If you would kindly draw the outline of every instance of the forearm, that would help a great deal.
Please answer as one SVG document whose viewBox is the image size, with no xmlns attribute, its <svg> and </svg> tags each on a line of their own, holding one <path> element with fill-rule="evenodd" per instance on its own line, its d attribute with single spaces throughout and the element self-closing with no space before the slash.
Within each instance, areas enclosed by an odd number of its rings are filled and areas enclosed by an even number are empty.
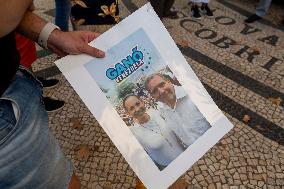
<svg viewBox="0 0 284 189">
<path fill-rule="evenodd" d="M 27 11 L 24 15 L 24 16 L 19 25 L 17 29 L 17 33 L 18 32 L 34 41 L 38 41 L 38 37 L 42 29 L 45 25 L 47 23 L 46 21 L 35 14 L 29 11 Z"/>
<path fill-rule="evenodd" d="M 46 21 L 30 11 L 26 11 L 21 21 L 17 28 L 17 32 L 31 39 L 32 40 L 37 42 L 39 37 L 40 36 L 41 45 L 41 46 L 46 47 L 60 56 L 64 56 L 68 54 L 78 54 L 85 53 L 97 57 L 104 57 L 104 52 L 99 51 L 99 50 L 88 45 L 89 42 L 93 40 L 98 36 L 96 33 L 84 31 L 67 32 L 63 32 L 57 29 L 55 29 L 50 32 L 48 29 L 46 33 L 42 33 L 42 30 L 46 31 L 44 27 L 47 23 Z M 40 34 L 45 34 L 41 36 Z"/>
<path fill-rule="evenodd" d="M 63 32 L 57 29 L 51 25 L 46 25 L 47 21 L 39 17 L 35 14 L 31 12 L 33 8 L 33 0 L 0 0 L 0 38 L 6 35 L 15 30 L 19 33 L 29 38 L 34 41 L 38 41 L 39 35 L 41 45 L 47 47 L 54 52 L 61 56 L 69 54 L 78 54 L 85 53 L 95 57 L 104 57 L 105 53 L 97 49 L 88 45 L 88 43 L 95 39 L 99 35 L 93 32 L 83 31 L 67 32 Z"/>
</svg>

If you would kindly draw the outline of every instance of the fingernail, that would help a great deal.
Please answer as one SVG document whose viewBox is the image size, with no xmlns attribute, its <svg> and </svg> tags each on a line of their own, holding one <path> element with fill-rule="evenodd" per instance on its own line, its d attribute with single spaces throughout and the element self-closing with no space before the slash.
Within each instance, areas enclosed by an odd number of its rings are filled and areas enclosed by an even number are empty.
<svg viewBox="0 0 284 189">
<path fill-rule="evenodd" d="M 105 52 L 101 51 L 99 51 L 98 54 L 100 57 L 104 57 L 105 56 Z"/>
</svg>

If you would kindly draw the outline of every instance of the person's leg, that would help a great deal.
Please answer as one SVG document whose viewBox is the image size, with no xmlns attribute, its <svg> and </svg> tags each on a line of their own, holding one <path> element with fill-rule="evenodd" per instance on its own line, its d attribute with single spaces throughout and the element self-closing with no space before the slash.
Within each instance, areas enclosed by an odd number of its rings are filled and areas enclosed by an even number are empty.
<svg viewBox="0 0 284 189">
<path fill-rule="evenodd" d="M 201 19 L 200 11 L 199 10 L 198 3 L 200 3 L 200 0 L 191 0 L 192 3 L 191 8 L 191 13 L 193 18 L 197 19 Z"/>
<path fill-rule="evenodd" d="M 164 13 L 165 13 L 169 12 L 175 1 L 176 0 L 166 0 L 164 6 Z"/>
<path fill-rule="evenodd" d="M 198 6 L 198 4 L 202 1 L 198 0 L 191 0 L 191 5 L 194 6 Z"/>
<path fill-rule="evenodd" d="M 165 3 L 165 0 L 150 0 L 150 2 L 155 11 L 160 18 L 160 20 L 163 16 L 163 12 Z"/>
<path fill-rule="evenodd" d="M 163 15 L 164 17 L 168 17 L 174 19 L 178 18 L 177 13 L 176 11 L 172 11 L 170 10 L 173 5 L 175 1 L 176 0 L 166 0 L 164 6 Z"/>
<path fill-rule="evenodd" d="M 209 0 L 201 0 L 199 1 L 203 4 L 208 4 L 209 2 Z"/>
<path fill-rule="evenodd" d="M 55 15 L 55 24 L 63 31 L 68 31 L 69 26 L 68 28 L 69 19 L 71 10 L 71 1 L 69 0 L 55 0 L 55 6 L 56 10 Z"/>
<path fill-rule="evenodd" d="M 260 17 L 262 17 L 266 15 L 271 4 L 271 1 L 273 0 L 260 0 L 257 6 L 256 11 L 256 15 Z"/>
<path fill-rule="evenodd" d="M 273 0 L 260 0 L 258 4 L 256 9 L 256 13 L 252 15 L 244 21 L 247 23 L 252 23 L 258 20 L 262 19 L 263 16 L 267 13 L 269 8 L 271 4 L 271 1 Z"/>
<path fill-rule="evenodd" d="M 73 168 L 71 162 L 65 158 L 60 148 L 56 139 L 50 131 L 48 124 L 48 116 L 44 108 L 41 100 L 42 94 L 42 90 L 40 82 L 28 71 L 21 68 L 17 73 L 14 79 L 8 88 L 0 98 L 0 166 L 0 189 L 21 188 L 65 188 L 67 189 L 73 173 Z"/>
<path fill-rule="evenodd" d="M 210 8 L 209 7 L 208 2 L 209 4 L 209 0 L 201 0 L 202 4 L 201 9 L 204 14 L 209 18 L 213 18 L 213 14 Z"/>
</svg>

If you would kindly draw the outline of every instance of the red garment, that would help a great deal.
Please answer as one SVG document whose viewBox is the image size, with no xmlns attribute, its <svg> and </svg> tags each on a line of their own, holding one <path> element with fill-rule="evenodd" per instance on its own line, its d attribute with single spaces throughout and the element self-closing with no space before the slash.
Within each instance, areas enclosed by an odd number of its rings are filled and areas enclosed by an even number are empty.
<svg viewBox="0 0 284 189">
<path fill-rule="evenodd" d="M 35 43 L 31 40 L 19 34 L 16 34 L 16 45 L 18 50 L 20 54 L 21 59 L 20 60 L 21 65 L 25 66 L 27 68 L 31 68 L 31 65 L 37 58 Z"/>
</svg>

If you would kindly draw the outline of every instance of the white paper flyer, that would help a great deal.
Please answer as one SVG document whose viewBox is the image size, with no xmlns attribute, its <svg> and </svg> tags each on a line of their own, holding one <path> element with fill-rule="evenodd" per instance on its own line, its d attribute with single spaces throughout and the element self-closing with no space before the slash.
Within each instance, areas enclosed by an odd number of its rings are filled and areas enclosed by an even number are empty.
<svg viewBox="0 0 284 189">
<path fill-rule="evenodd" d="M 92 45 L 106 52 L 106 57 L 101 59 L 96 58 L 85 55 L 68 56 L 58 60 L 56 64 L 91 112 L 98 121 L 115 145 L 138 176 L 148 189 L 164 189 L 170 186 L 230 130 L 233 126 L 215 104 L 177 47 L 153 9 L 148 3 L 92 42 Z"/>
</svg>

